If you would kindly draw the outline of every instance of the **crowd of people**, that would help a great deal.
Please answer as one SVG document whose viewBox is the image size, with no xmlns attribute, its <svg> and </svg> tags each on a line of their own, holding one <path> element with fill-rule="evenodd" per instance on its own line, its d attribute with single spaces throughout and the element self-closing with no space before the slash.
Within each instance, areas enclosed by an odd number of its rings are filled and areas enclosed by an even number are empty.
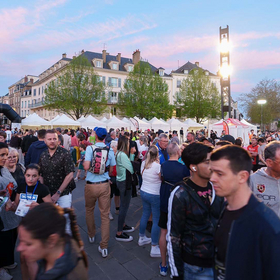
<svg viewBox="0 0 280 280">
<path fill-rule="evenodd" d="M 16 250 L 20 252 L 22 279 L 88 279 L 88 264 L 72 207 L 72 193 L 80 179 L 85 185 L 84 196 L 88 243 L 95 243 L 96 229 L 94 209 L 98 200 L 101 222 L 101 239 L 98 249 L 102 258 L 108 257 L 108 244 L 110 237 L 110 224 L 113 219 L 111 202 L 114 197 L 114 211 L 117 216 L 117 229 L 114 237 L 117 242 L 132 242 L 134 237 L 128 233 L 139 230 L 138 246 L 150 246 L 150 257 L 159 259 L 159 274 L 167 277 L 169 269 L 172 279 L 200 279 L 237 280 L 279 279 L 280 269 L 276 261 L 280 254 L 280 144 L 278 133 L 267 132 L 259 138 L 251 130 L 249 146 L 245 146 L 242 138 L 235 139 L 223 131 L 219 138 L 213 130 L 208 135 L 205 129 L 197 132 L 189 131 L 184 135 L 181 130 L 168 132 L 148 130 L 128 131 L 124 128 L 107 130 L 96 126 L 93 130 L 77 129 L 28 130 L 0 131 L 0 279 L 13 279 L 8 271 L 18 266 L 15 262 L 15 247 L 18 238 L 19 242 Z M 142 215 L 138 229 L 126 223 L 131 199 L 139 195 L 142 201 Z"/>
</svg>

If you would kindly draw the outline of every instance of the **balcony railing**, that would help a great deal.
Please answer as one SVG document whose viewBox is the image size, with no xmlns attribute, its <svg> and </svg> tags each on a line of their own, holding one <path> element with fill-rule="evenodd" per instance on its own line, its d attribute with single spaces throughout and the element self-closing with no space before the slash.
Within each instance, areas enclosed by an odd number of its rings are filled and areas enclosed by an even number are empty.
<svg viewBox="0 0 280 280">
<path fill-rule="evenodd" d="M 44 101 L 40 101 L 42 102 L 38 102 L 34 104 L 30 104 L 29 103 L 28 108 L 35 108 L 44 106 Z"/>
</svg>

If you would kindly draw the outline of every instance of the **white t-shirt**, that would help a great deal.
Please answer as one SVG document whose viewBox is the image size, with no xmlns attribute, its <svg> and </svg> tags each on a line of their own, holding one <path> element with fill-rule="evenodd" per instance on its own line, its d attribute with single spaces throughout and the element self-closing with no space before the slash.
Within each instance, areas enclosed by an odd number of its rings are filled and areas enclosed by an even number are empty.
<svg viewBox="0 0 280 280">
<path fill-rule="evenodd" d="M 141 167 L 141 172 L 143 180 L 141 188 L 141 190 L 147 193 L 155 195 L 160 195 L 160 192 L 161 180 L 159 176 L 160 171 L 161 167 L 159 163 L 155 162 L 153 162 L 149 169 L 144 169 L 145 163 L 145 161 L 143 161 Z"/>
<path fill-rule="evenodd" d="M 138 149 L 139 153 L 139 158 L 142 159 L 144 158 L 144 154 L 146 154 L 142 152 L 147 152 L 148 151 L 148 147 L 143 144 L 144 145 L 140 145 Z"/>
</svg>

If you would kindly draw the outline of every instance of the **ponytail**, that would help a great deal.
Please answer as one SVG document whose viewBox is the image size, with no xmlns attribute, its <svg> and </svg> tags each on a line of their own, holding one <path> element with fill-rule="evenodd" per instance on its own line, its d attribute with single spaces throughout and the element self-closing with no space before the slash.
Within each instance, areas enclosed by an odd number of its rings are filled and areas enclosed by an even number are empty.
<svg viewBox="0 0 280 280">
<path fill-rule="evenodd" d="M 80 235 L 77 223 L 76 216 L 72 208 L 64 208 L 64 213 L 69 215 L 71 227 L 72 235 L 73 238 L 76 242 L 79 248 L 83 258 L 84 263 L 86 268 L 88 268 L 88 260 L 86 254 L 84 250 L 84 245 Z"/>
<path fill-rule="evenodd" d="M 152 163 L 156 161 L 158 157 L 158 148 L 155 146 L 151 146 L 148 151 L 147 154 L 147 156 L 145 162 L 145 169 L 149 169 L 151 167 Z"/>
</svg>

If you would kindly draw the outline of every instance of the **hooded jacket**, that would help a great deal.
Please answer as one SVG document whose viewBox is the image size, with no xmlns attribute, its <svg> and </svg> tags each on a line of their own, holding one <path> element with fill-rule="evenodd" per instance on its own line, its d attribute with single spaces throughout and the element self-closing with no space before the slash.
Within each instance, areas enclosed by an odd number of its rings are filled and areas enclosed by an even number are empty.
<svg viewBox="0 0 280 280">
<path fill-rule="evenodd" d="M 72 239 L 67 238 L 64 251 L 64 255 L 57 259 L 55 263 L 53 268 L 47 271 L 45 270 L 46 266 L 46 261 L 41 259 L 38 263 L 39 266 L 37 275 L 35 280 L 74 280 L 78 279 L 80 280 L 84 280 L 88 279 L 88 274 L 79 248 L 76 242 Z"/>
<path fill-rule="evenodd" d="M 254 195 L 267 206 L 270 207 L 280 218 L 280 180 L 270 176 L 265 172 L 266 168 L 267 167 L 263 167 L 250 176 L 250 187 Z"/>
<path fill-rule="evenodd" d="M 43 151 L 44 151 L 48 148 L 47 147 L 44 141 L 36 141 L 31 144 L 25 157 L 25 166 L 29 165 L 30 163 L 34 163 L 38 164 L 39 162 L 40 157 Z"/>
</svg>

